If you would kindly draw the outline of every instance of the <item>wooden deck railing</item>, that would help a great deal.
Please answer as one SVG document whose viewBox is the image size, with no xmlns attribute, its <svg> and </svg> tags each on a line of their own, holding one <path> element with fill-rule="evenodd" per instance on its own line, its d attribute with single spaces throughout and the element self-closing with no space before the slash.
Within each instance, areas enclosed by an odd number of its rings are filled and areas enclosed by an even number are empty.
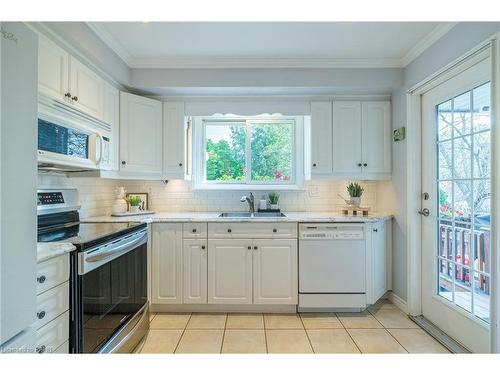
<svg viewBox="0 0 500 375">
<path fill-rule="evenodd" d="M 472 263 L 474 263 L 474 269 L 489 274 L 490 270 L 490 233 L 489 228 L 483 228 L 473 230 L 465 223 L 461 225 L 456 224 L 454 229 L 450 222 L 441 222 L 439 226 L 440 237 L 439 250 L 442 257 L 455 262 L 459 265 L 463 265 L 472 268 Z M 461 267 L 454 270 L 455 265 L 451 263 L 444 264 L 440 263 L 440 272 L 445 274 L 458 280 L 467 285 L 472 284 L 470 273 L 465 269 Z M 489 283 L 486 276 L 480 273 L 477 280 L 478 286 L 484 293 L 489 294 Z M 453 254 L 453 241 L 455 241 L 455 254 Z"/>
</svg>

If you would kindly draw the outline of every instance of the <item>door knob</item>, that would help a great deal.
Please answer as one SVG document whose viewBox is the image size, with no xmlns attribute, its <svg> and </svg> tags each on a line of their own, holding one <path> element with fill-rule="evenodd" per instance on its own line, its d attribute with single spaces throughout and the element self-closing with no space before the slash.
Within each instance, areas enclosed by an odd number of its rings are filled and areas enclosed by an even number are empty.
<svg viewBox="0 0 500 375">
<path fill-rule="evenodd" d="M 425 208 L 423 209 L 418 211 L 419 214 L 425 217 L 427 217 L 431 214 L 430 213 L 429 209 Z"/>
</svg>

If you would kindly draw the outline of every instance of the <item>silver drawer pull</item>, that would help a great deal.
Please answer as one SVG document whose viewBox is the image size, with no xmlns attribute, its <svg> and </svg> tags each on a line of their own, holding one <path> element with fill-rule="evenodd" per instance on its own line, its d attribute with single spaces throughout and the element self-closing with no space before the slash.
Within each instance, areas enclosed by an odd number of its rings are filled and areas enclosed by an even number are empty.
<svg viewBox="0 0 500 375">
<path fill-rule="evenodd" d="M 38 320 L 39 319 L 43 319 L 45 317 L 46 313 L 45 311 L 41 311 L 37 313 Z"/>
<path fill-rule="evenodd" d="M 37 281 L 39 284 L 43 284 L 46 280 L 46 276 L 44 275 L 40 275 L 42 276 L 37 277 Z"/>
</svg>

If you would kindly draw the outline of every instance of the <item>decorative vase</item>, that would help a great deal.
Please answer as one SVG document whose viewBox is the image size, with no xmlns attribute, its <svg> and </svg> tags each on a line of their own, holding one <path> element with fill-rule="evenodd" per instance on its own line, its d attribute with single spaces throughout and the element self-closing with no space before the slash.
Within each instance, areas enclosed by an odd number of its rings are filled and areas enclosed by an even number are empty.
<svg viewBox="0 0 500 375">
<path fill-rule="evenodd" d="M 131 213 L 135 213 L 139 212 L 139 210 L 140 206 L 130 206 L 130 211 Z"/>
<path fill-rule="evenodd" d="M 350 201 L 349 201 L 351 205 L 358 207 L 360 206 L 361 202 L 361 197 L 350 197 Z"/>
<path fill-rule="evenodd" d="M 116 198 L 113 204 L 112 209 L 112 214 L 121 214 L 127 212 L 128 206 L 128 205 L 124 198 L 125 198 L 125 190 L 123 187 L 119 187 L 115 190 L 116 194 Z"/>
</svg>

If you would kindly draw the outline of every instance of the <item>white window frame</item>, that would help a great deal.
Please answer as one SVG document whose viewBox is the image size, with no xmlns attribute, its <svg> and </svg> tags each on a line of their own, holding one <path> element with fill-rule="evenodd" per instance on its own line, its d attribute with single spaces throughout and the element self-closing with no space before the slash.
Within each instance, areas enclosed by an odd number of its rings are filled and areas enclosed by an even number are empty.
<svg viewBox="0 0 500 375">
<path fill-rule="evenodd" d="M 192 156 L 193 166 L 192 182 L 194 190 L 303 190 L 304 182 L 304 116 L 232 116 L 197 116 L 193 117 L 193 138 Z M 205 170 L 206 128 L 205 123 L 212 123 L 235 122 L 245 122 L 250 119 L 252 123 L 265 123 L 283 121 L 287 121 L 294 122 L 293 131 L 294 142 L 293 149 L 293 173 L 289 182 L 275 184 L 263 181 L 251 181 L 251 161 L 250 146 L 251 132 L 249 124 L 247 122 L 246 163 L 248 172 L 245 180 L 240 182 L 236 181 L 221 182 L 219 181 L 207 181 L 205 178 Z"/>
</svg>

